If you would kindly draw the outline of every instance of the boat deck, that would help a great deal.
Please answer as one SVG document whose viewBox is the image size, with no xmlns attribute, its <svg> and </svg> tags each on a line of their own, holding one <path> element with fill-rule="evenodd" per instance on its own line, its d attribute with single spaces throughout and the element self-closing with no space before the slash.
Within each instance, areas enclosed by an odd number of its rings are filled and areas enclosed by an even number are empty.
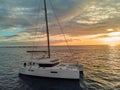
<svg viewBox="0 0 120 90">
<path fill-rule="evenodd" d="M 57 69 L 62 70 L 68 70 L 79 71 L 77 70 L 82 71 L 83 71 L 83 66 L 81 65 L 70 63 L 60 63 L 58 59 L 44 59 L 40 60 L 32 60 L 25 63 L 27 64 L 23 66 L 29 68 L 43 69 L 52 69 L 55 70 L 53 69 L 59 70 Z"/>
<path fill-rule="evenodd" d="M 82 71 L 83 71 L 83 66 L 82 65 L 78 65 L 69 63 L 61 63 L 57 65 L 52 67 L 39 67 L 39 65 L 35 65 L 27 66 L 25 67 L 32 68 L 40 69 L 38 68 L 43 69 L 53 69 L 54 71 L 54 69 L 58 70 L 56 69 L 64 70 L 68 70 L 79 71 L 77 70 Z"/>
<path fill-rule="evenodd" d="M 64 69 L 71 70 L 75 70 L 75 71 L 79 69 L 81 69 L 81 71 L 83 67 L 84 66 L 75 64 L 67 63 L 62 63 L 58 65 L 53 68 L 59 69 L 63 69 L 64 71 Z"/>
</svg>

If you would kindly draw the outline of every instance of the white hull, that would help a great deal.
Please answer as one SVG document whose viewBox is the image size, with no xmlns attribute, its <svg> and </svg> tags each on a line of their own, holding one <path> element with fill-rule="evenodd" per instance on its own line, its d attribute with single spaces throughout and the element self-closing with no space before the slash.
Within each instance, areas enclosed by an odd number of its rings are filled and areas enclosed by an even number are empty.
<svg viewBox="0 0 120 90">
<path fill-rule="evenodd" d="M 81 74 L 79 73 L 83 73 L 78 70 L 68 70 L 64 69 L 66 70 L 59 69 L 45 68 L 23 68 L 25 67 L 21 68 L 19 74 L 28 75 L 32 76 L 36 76 L 49 78 L 53 78 L 68 79 L 79 79 Z"/>
</svg>

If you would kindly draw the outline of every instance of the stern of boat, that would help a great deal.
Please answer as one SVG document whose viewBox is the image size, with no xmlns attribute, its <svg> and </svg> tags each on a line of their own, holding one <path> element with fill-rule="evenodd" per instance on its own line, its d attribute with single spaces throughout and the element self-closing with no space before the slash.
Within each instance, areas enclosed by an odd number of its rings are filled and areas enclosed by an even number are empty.
<svg viewBox="0 0 120 90">
<path fill-rule="evenodd" d="M 83 70 L 83 65 L 80 65 L 78 66 L 79 70 L 79 77 L 82 78 L 83 78 L 84 75 Z"/>
</svg>

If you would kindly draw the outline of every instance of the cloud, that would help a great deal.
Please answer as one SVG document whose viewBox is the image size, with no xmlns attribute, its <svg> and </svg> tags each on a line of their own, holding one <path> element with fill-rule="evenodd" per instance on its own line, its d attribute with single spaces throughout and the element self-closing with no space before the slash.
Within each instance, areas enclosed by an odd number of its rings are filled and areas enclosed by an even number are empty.
<svg viewBox="0 0 120 90">
<path fill-rule="evenodd" d="M 51 6 L 50 1 L 47 1 L 48 13 L 48 18 L 50 30 L 50 34 L 52 37 L 56 37 L 60 35 L 64 32 L 67 38 L 68 36 L 75 39 L 74 37 L 78 37 L 78 40 L 80 36 L 88 36 L 101 35 L 96 38 L 109 38 L 108 34 L 111 32 L 115 32 L 120 31 L 120 1 L 118 0 L 51 0 L 51 2 L 53 6 Z M 5 41 L 7 42 L 9 41 L 24 42 L 28 41 L 29 43 L 29 38 L 34 37 L 34 31 L 39 32 L 40 36 L 41 35 L 43 34 L 42 39 L 45 40 L 45 34 L 46 32 L 44 26 L 45 28 L 44 19 L 43 2 L 40 0 L 28 0 L 30 1 L 24 0 L 0 0 L 0 33 L 1 41 Z M 59 27 L 60 26 L 57 22 L 54 13 L 56 14 L 59 21 L 63 30 L 61 31 Z M 53 38 L 54 42 L 58 43 L 61 40 L 57 40 Z M 77 43 L 77 38 L 76 41 Z"/>
<path fill-rule="evenodd" d="M 86 24 L 91 24 L 89 25 L 94 24 L 96 24 L 102 22 L 103 22 L 108 19 L 120 18 L 119 17 L 120 13 L 119 9 L 120 10 L 119 6 L 120 8 L 120 4 L 119 0 L 118 2 L 111 0 L 107 1 L 107 0 L 103 2 L 104 1 L 101 1 L 97 0 L 99 1 L 92 0 L 90 4 L 89 2 L 89 5 L 83 8 L 86 8 L 86 10 L 82 12 L 82 14 L 77 17 L 76 16 L 76 21 L 77 23 Z"/>
</svg>

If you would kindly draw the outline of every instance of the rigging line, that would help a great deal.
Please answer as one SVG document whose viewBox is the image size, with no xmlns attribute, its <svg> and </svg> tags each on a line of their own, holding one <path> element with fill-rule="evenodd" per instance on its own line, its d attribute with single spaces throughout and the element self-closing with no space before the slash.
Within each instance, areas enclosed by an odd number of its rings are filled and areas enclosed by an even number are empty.
<svg viewBox="0 0 120 90">
<path fill-rule="evenodd" d="M 67 45 L 67 47 L 71 55 L 72 56 L 73 56 L 72 52 L 70 48 L 67 40 L 62 27 L 61 25 L 55 12 L 53 4 L 52 5 L 51 0 L 50 2 L 51 6 L 56 19 L 61 31 Z"/>
<path fill-rule="evenodd" d="M 38 33 L 41 32 L 37 30 L 41 30 L 42 30 L 43 24 L 38 21 L 37 23 L 36 21 L 36 26 L 38 26 L 38 29 L 36 30 L 36 34 L 37 38 L 36 36 L 37 40 L 38 41 L 40 41 L 41 36 L 40 38 L 41 35 Z M 38 49 L 39 51 L 38 47 L 39 49 L 39 43 L 40 42 L 36 42 L 36 46 L 35 44 L 36 48 L 36 51 Z M 40 17 L 39 13 L 40 14 L 39 12 L 37 20 L 41 19 L 40 18 L 39 15 Z M 42 9 L 41 10 L 42 12 Z"/>
<path fill-rule="evenodd" d="M 43 27 L 41 26 L 44 24 L 39 23 L 40 16 L 42 9 L 40 6 L 41 6 L 42 1 L 40 0 L 41 2 L 37 4 L 39 4 L 38 11 L 39 12 L 38 15 L 36 22 L 36 26 L 38 26 L 38 29 L 36 29 L 36 36 L 38 36 L 38 30 Z M 39 43 L 36 43 L 36 50 L 37 48 L 37 44 Z M 39 39 L 40 39 L 40 38 L 39 37 Z"/>
<path fill-rule="evenodd" d="M 38 0 L 38 11 L 39 11 L 36 16 L 37 16 L 36 19 L 37 17 L 36 23 L 36 27 L 39 23 L 39 20 L 38 22 L 40 13 L 41 10 L 40 7 L 41 7 L 40 4 L 41 4 L 41 0 Z M 37 35 L 37 27 L 34 31 L 34 38 L 36 39 L 35 35 L 36 37 Z M 34 52 L 35 50 L 35 41 L 33 41 L 33 47 L 32 48 Z M 34 56 L 33 52 L 31 58 L 35 57 Z M 37 48 L 37 47 L 36 46 L 36 48 Z"/>
<path fill-rule="evenodd" d="M 56 50 L 53 55 L 55 58 L 55 55 L 57 59 L 58 52 L 57 54 Z M 51 6 L 53 6 L 49 4 L 51 3 L 47 3 L 50 5 L 50 10 L 51 9 L 53 8 Z M 66 57 L 67 55 L 69 54 L 65 52 Z M 58 22 L 57 25 L 58 27 Z M 55 17 L 55 14 L 54 15 Z M 55 23 L 54 22 L 54 24 L 55 24 Z M 61 34 L 61 33 L 60 32 L 60 34 Z M 60 58 L 60 60 L 61 60 L 61 59 Z"/>
<path fill-rule="evenodd" d="M 72 57 L 74 57 L 72 52 L 70 48 L 67 40 L 65 34 L 61 25 L 57 16 L 55 12 L 54 7 L 51 1 L 49 0 L 50 3 L 54 14 L 59 26 L 63 36 L 67 45 L 68 49 L 69 50 Z"/>
<path fill-rule="evenodd" d="M 35 24 L 38 25 L 39 31 L 39 33 L 41 29 L 42 30 L 44 26 L 44 23 L 40 23 L 39 21 Z M 38 4 L 42 7 L 39 7 L 39 8 L 41 12 L 41 14 L 39 11 L 38 18 L 37 20 L 41 19 L 40 15 L 41 15 L 42 12 L 43 14 L 43 8 L 41 4 Z M 37 41 L 40 41 L 41 38 L 41 34 L 37 33 L 36 33 L 38 37 L 37 36 Z M 36 45 L 37 46 L 36 49 L 40 50 L 38 48 L 41 48 L 39 46 L 40 42 L 36 43 Z M 42 4 L 43 2 L 43 0 L 39 0 L 41 1 Z"/>
</svg>

